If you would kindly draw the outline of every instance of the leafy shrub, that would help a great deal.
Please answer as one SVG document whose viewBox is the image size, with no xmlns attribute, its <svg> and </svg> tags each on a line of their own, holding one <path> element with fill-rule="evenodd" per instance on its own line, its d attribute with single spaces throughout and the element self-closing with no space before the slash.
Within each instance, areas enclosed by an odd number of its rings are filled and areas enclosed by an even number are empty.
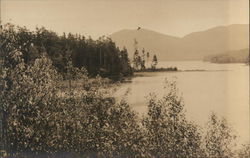
<svg viewBox="0 0 250 158">
<path fill-rule="evenodd" d="M 21 151 L 21 152 L 28 151 L 46 151 L 46 138 L 44 137 L 49 130 L 49 123 L 48 118 L 52 117 L 51 104 L 58 102 L 55 97 L 56 91 L 56 85 L 55 81 L 59 79 L 59 76 L 56 71 L 52 68 L 51 61 L 44 57 L 38 59 L 31 65 L 25 64 L 22 58 L 22 53 L 17 51 L 13 51 L 11 57 L 15 64 L 11 66 L 7 66 L 2 70 L 1 81 L 2 89 L 0 97 L 4 112 L 6 120 L 5 121 L 7 130 L 7 134 L 9 149 L 10 152 Z M 46 129 L 48 130 L 47 132 L 43 131 Z"/>
<path fill-rule="evenodd" d="M 250 143 L 242 145 L 242 147 L 238 152 L 238 157 L 241 158 L 249 158 L 250 156 Z"/>
<path fill-rule="evenodd" d="M 18 157 L 23 156 L 25 157 L 42 155 L 44 154 L 51 157 L 60 155 L 61 152 L 74 153 L 84 156 L 101 157 L 132 157 L 141 156 L 145 151 L 141 149 L 143 141 L 143 134 L 138 123 L 136 114 L 130 110 L 129 106 L 126 102 L 116 103 L 114 99 L 105 96 L 99 89 L 102 84 L 100 80 L 96 80 L 95 85 L 99 85 L 99 87 L 89 85 L 88 89 L 82 87 L 81 99 L 69 94 L 68 97 L 58 97 L 59 90 L 56 81 L 60 81 L 61 78 L 52 66 L 52 62 L 44 56 L 38 59 L 32 64 L 25 64 L 21 52 L 15 51 L 11 57 L 11 60 L 15 61 L 15 65 L 5 67 L 1 74 L 1 84 L 4 88 L 0 95 L 5 115 L 5 127 L 7 127 L 7 136 L 8 152 L 10 155 Z M 75 70 L 71 69 L 71 71 L 78 74 L 82 72 L 81 70 Z"/>
<path fill-rule="evenodd" d="M 204 139 L 206 156 L 209 157 L 217 157 L 224 158 L 233 157 L 234 155 L 234 151 L 233 153 L 232 149 L 234 145 L 234 141 L 236 137 L 233 133 L 233 132 L 232 128 L 224 118 L 220 118 L 214 113 L 212 113 L 209 120 L 207 127 L 207 131 Z"/>
<path fill-rule="evenodd" d="M 169 88 L 169 92 L 162 99 L 157 101 L 153 95 L 149 101 L 148 108 L 148 115 L 144 119 L 143 123 L 147 131 L 147 136 L 149 148 L 150 153 L 155 157 L 172 157 L 176 158 L 183 157 L 202 157 L 202 152 L 201 146 L 201 136 L 199 132 L 198 127 L 191 122 L 187 121 L 187 120 L 183 111 L 184 105 L 181 98 L 176 94 L 178 93 L 175 82 L 167 82 L 167 87 Z"/>
</svg>

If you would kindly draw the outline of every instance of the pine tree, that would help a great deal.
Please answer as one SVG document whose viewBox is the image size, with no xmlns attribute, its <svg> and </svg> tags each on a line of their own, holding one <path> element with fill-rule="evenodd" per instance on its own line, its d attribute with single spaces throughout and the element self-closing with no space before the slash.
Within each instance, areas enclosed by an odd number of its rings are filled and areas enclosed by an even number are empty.
<svg viewBox="0 0 250 158">
<path fill-rule="evenodd" d="M 143 71 L 146 67 L 145 66 L 145 51 L 144 47 L 142 51 L 141 64 L 141 68 Z"/>
<path fill-rule="evenodd" d="M 156 69 L 156 65 L 158 64 L 157 56 L 155 54 L 153 57 L 152 63 L 151 67 L 152 65 L 152 69 Z"/>
<path fill-rule="evenodd" d="M 148 51 L 147 53 L 147 67 L 149 67 L 149 59 L 150 55 Z"/>
</svg>

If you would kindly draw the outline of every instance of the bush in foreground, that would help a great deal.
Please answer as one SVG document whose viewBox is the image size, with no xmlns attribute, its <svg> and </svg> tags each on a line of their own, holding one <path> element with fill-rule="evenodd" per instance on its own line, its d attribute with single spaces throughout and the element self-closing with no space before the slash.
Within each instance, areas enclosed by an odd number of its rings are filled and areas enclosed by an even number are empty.
<svg viewBox="0 0 250 158">
<path fill-rule="evenodd" d="M 174 82 L 167 82 L 167 93 L 162 99 L 158 100 L 153 96 L 149 99 L 148 106 L 148 113 L 141 122 L 137 114 L 131 110 L 129 105 L 124 100 L 118 103 L 111 97 L 100 90 L 103 85 L 101 79 L 96 79 L 95 82 L 88 82 L 87 76 L 80 73 L 86 71 L 76 70 L 71 70 L 84 78 L 80 98 L 69 93 L 67 97 L 59 97 L 58 94 L 61 90 L 57 85 L 57 81 L 60 81 L 61 77 L 55 70 L 50 60 L 44 56 L 35 60 L 34 63 L 27 64 L 23 61 L 21 52 L 13 51 L 9 57 L 9 62 L 1 70 L 1 86 L 2 90 L 0 93 L 1 105 L 4 111 L 4 115 L 3 119 L 6 132 L 7 150 L 10 157 L 42 157 L 46 158 L 61 157 L 109 157 L 118 158 L 122 157 L 129 158 L 135 157 L 176 158 L 218 157 L 223 158 L 234 156 L 230 145 L 234 138 L 230 127 L 225 120 L 219 118 L 213 114 L 207 127 L 207 133 L 203 139 L 199 127 L 186 119 L 182 98 L 178 96 L 178 91 Z M 247 147 L 242 149 L 239 155 L 243 157 L 249 151 Z"/>
<path fill-rule="evenodd" d="M 64 152 L 71 153 L 83 157 L 89 156 L 94 157 L 143 157 L 145 150 L 142 149 L 143 145 L 143 134 L 137 120 L 137 115 L 130 109 L 128 104 L 124 102 L 116 103 L 114 99 L 103 95 L 102 91 L 99 91 L 100 87 L 88 85 L 87 89 L 83 87 L 81 99 L 71 95 L 66 98 L 58 97 L 59 90 L 56 81 L 60 81 L 60 77 L 53 67 L 51 61 L 44 56 L 38 59 L 32 64 L 25 64 L 22 58 L 22 53 L 17 51 L 13 51 L 9 61 L 16 64 L 8 64 L 2 69 L 1 76 L 1 85 L 3 90 L 0 95 L 4 113 L 4 127 L 6 127 L 7 149 L 9 155 L 15 157 L 35 157 L 39 156 L 52 157 L 57 156 Z M 101 81 L 97 80 L 97 84 L 101 86 Z"/>
<path fill-rule="evenodd" d="M 204 157 L 202 153 L 201 144 L 201 135 L 198 126 L 187 120 L 183 111 L 184 105 L 181 98 L 177 96 L 177 92 L 176 84 L 168 81 L 167 86 L 169 91 L 163 99 L 156 101 L 155 96 L 150 99 L 148 105 L 148 115 L 144 118 L 144 122 L 143 122 L 147 132 L 147 137 L 149 145 L 148 149 L 151 154 L 155 157 L 172 157 L 176 158 L 189 157 Z"/>
</svg>

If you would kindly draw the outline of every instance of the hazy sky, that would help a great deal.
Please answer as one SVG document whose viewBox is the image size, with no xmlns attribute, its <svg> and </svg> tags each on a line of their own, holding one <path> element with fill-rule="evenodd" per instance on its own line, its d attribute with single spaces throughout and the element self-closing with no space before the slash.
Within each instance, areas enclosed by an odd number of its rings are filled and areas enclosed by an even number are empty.
<svg viewBox="0 0 250 158">
<path fill-rule="evenodd" d="M 27 26 L 27 28 L 33 29 L 37 26 L 44 26 L 59 33 L 65 32 L 80 33 L 84 35 L 90 35 L 94 38 L 103 35 L 108 35 L 122 29 L 135 29 L 139 26 L 169 35 L 179 36 L 183 36 L 189 33 L 202 30 L 220 25 L 239 24 L 244 24 L 249 23 L 249 0 L 1 0 L 1 17 L 3 23 L 9 22 L 23 26 Z"/>
</svg>

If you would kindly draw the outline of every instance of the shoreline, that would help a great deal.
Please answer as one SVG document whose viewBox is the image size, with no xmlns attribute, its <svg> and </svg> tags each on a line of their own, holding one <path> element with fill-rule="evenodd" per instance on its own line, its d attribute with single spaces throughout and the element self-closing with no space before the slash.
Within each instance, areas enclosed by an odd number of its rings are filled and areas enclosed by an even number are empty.
<svg viewBox="0 0 250 158">
<path fill-rule="evenodd" d="M 147 77 L 152 76 L 149 74 L 169 73 L 174 73 L 189 72 L 214 72 L 227 71 L 231 71 L 229 70 L 208 70 L 200 69 L 196 69 L 194 70 L 185 70 L 169 71 L 144 71 L 134 72 L 133 75 L 124 77 L 122 77 L 119 81 L 123 83 L 130 82 L 132 78 L 141 77 Z"/>
</svg>

